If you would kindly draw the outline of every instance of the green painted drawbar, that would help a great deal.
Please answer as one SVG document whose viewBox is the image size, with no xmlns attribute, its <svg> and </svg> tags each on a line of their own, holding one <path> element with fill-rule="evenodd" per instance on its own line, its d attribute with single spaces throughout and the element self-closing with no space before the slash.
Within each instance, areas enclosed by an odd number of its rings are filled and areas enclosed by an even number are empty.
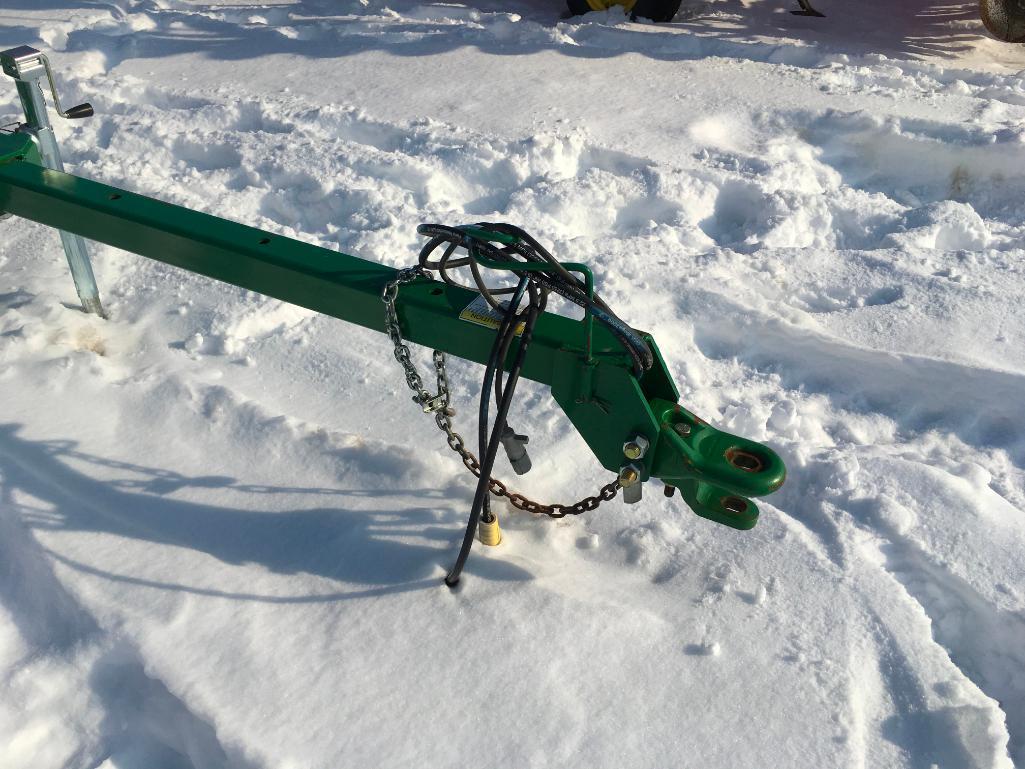
<svg viewBox="0 0 1025 769">
<path fill-rule="evenodd" d="M 14 215 L 385 333 L 382 290 L 398 273 L 392 268 L 41 166 L 32 135 L 0 132 L 0 213 Z M 759 512 L 749 498 L 769 494 L 783 483 L 786 469 L 777 454 L 764 445 L 717 430 L 678 404 L 679 394 L 653 340 L 649 339 L 656 363 L 639 378 L 634 375 L 630 359 L 617 340 L 599 323 L 593 327 L 593 358 L 586 358 L 584 322 L 547 312 L 539 318 L 522 375 L 550 386 L 552 395 L 605 468 L 617 473 L 624 464 L 624 443 L 639 435 L 647 439 L 652 449 L 634 463 L 644 479 L 657 478 L 677 488 L 696 514 L 735 528 L 751 528 Z M 458 318 L 478 293 L 434 280 L 421 279 L 402 287 L 396 306 L 404 339 L 483 364 L 488 359 L 496 331 Z M 515 343 L 505 365 L 515 357 Z"/>
</svg>

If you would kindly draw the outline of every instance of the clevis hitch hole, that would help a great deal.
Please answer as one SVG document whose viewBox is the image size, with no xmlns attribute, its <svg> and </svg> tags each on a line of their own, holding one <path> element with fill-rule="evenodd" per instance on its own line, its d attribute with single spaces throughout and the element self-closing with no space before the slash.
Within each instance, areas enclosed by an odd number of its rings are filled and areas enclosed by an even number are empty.
<svg viewBox="0 0 1025 769">
<path fill-rule="evenodd" d="M 734 467 L 743 471 L 751 473 L 756 473 L 761 471 L 765 467 L 765 463 L 761 457 L 751 452 L 737 448 L 731 448 L 725 454 L 726 460 Z"/>
<path fill-rule="evenodd" d="M 731 496 L 722 499 L 720 503 L 724 509 L 733 514 L 741 514 L 747 511 L 748 507 L 747 501 L 739 497 Z"/>
</svg>

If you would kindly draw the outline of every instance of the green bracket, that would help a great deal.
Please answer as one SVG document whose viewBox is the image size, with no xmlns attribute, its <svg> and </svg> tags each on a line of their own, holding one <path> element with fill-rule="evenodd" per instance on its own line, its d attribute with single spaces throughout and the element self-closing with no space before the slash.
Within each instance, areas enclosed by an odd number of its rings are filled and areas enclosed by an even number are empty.
<svg viewBox="0 0 1025 769">
<path fill-rule="evenodd" d="M 32 164 L 41 165 L 41 160 L 38 147 L 32 136 L 26 133 L 12 132 L 0 132 L 0 165 L 11 163 L 17 161 L 25 161 Z"/>
<path fill-rule="evenodd" d="M 0 212 L 15 215 L 385 333 L 382 290 L 398 272 L 389 267 L 43 167 L 31 139 L 19 134 L 0 134 Z M 632 460 L 643 480 L 658 478 L 679 489 L 684 500 L 700 516 L 741 530 L 752 527 L 759 512 L 750 498 L 775 492 L 785 480 L 785 467 L 777 454 L 764 445 L 719 431 L 679 405 L 679 394 L 654 340 L 647 334 L 655 364 L 639 377 L 635 376 L 629 355 L 605 327 L 546 312 L 539 317 L 522 376 L 549 385 L 554 397 L 604 468 L 617 473 L 625 464 L 624 444 L 641 435 L 650 447 L 642 457 Z M 403 287 L 395 306 L 404 339 L 483 364 L 488 360 L 495 330 L 460 320 L 459 315 L 479 294 L 438 281 L 418 280 Z M 590 292 L 594 279 L 586 265 L 567 265 L 582 274 Z M 516 356 L 514 342 L 506 365 Z M 532 269 L 518 263 L 516 270 Z"/>
<path fill-rule="evenodd" d="M 542 263 L 535 264 L 522 262 L 512 264 L 496 261 L 477 253 L 475 257 L 477 262 L 486 268 L 505 271 L 526 272 L 536 272 L 543 273 L 549 271 L 550 267 Z M 562 267 L 571 272 L 577 272 L 583 275 L 588 300 L 594 298 L 594 279 L 592 271 L 587 265 L 573 262 L 561 262 Z M 583 322 L 585 339 L 584 347 L 585 361 L 590 366 L 593 361 L 593 316 L 589 309 L 585 311 Z M 507 234 L 494 232 L 471 226 L 462 226 L 461 229 L 478 237 L 510 244 L 516 241 L 515 237 Z"/>
</svg>

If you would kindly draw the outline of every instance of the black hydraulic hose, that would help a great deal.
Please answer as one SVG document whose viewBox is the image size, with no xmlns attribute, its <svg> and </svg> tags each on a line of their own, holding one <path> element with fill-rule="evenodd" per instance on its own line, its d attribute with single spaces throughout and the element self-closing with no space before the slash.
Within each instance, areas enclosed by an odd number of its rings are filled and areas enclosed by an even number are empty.
<svg viewBox="0 0 1025 769">
<path fill-rule="evenodd" d="M 478 429 L 479 476 L 464 537 L 455 563 L 444 581 L 450 588 L 457 585 L 482 521 L 492 523 L 490 482 L 499 444 L 505 444 L 515 471 L 522 474 L 529 468 L 529 461 L 521 447 L 516 451 L 515 442 L 527 442 L 508 426 L 509 410 L 538 318 L 545 308 L 549 295 L 554 293 L 581 307 L 612 334 L 632 360 L 635 375 L 640 376 L 653 365 L 653 353 L 646 339 L 617 316 L 599 296 L 588 290 L 587 282 L 573 274 L 538 241 L 520 228 L 509 224 L 481 222 L 473 226 L 455 227 L 437 224 L 421 224 L 416 231 L 430 238 L 419 253 L 420 268 L 435 270 L 446 284 L 477 290 L 480 296 L 501 319 L 491 350 L 482 385 Z M 516 314 L 526 290 L 530 293 L 519 346 L 507 380 L 503 382 L 505 365 L 521 316 Z M 480 270 L 486 261 L 490 270 L 507 270 L 507 277 L 516 276 L 516 285 L 488 287 Z M 473 285 L 460 286 L 447 271 L 466 267 L 470 270 Z M 489 436 L 489 406 L 492 387 L 496 404 L 497 415 Z M 507 302 L 500 301 L 498 295 L 515 295 Z M 465 256 L 455 257 L 459 248 L 465 249 Z M 440 256 L 432 259 L 440 247 Z"/>
<path fill-rule="evenodd" d="M 502 384 L 504 373 L 503 369 L 500 365 L 495 372 L 494 383 L 494 394 L 496 407 L 501 403 L 503 389 Z M 516 333 L 509 333 L 503 340 L 503 345 L 499 355 L 499 360 L 505 362 L 512 341 Z"/>
<path fill-rule="evenodd" d="M 445 584 L 451 588 L 458 584 L 459 578 L 473 544 L 485 496 L 490 493 L 489 482 L 501 436 L 512 399 L 532 336 L 534 326 L 540 311 L 539 302 L 533 301 L 530 306 L 514 365 L 510 371 L 486 453 L 481 459 L 480 475 L 464 539 L 455 564 L 445 579 Z"/>
<path fill-rule="evenodd" d="M 499 365 L 495 371 L 494 388 L 496 408 L 500 404 L 502 397 L 502 382 L 504 374 L 503 366 Z M 499 361 L 504 362 L 506 360 L 509 349 L 516 335 L 513 329 L 506 336 L 503 342 L 503 346 L 500 352 Z M 539 305 L 539 313 L 545 310 L 547 303 L 547 291 L 540 291 L 537 297 Z M 531 285 L 532 292 L 535 287 Z"/>
<path fill-rule="evenodd" d="M 524 291 L 529 285 L 528 278 L 522 278 L 519 283 L 505 313 L 492 346 L 483 381 L 479 410 L 478 433 L 478 455 L 484 458 L 487 448 L 487 430 L 489 422 L 488 407 L 491 387 L 497 371 L 501 371 L 509 345 L 509 340 L 515 335 L 516 319 L 516 311 L 522 299 Z M 486 522 L 491 520 L 489 495 L 485 495 L 481 515 Z M 535 290 L 530 286 L 532 297 Z"/>
<path fill-rule="evenodd" d="M 548 291 L 559 295 L 591 312 L 595 319 L 611 331 L 630 356 L 638 376 L 653 365 L 653 354 L 642 336 L 619 318 L 598 295 L 588 296 L 582 281 L 570 272 L 541 244 L 521 228 L 505 223 L 482 222 L 476 225 L 484 229 L 513 236 L 521 242 L 500 248 L 481 239 L 470 237 L 460 228 L 434 224 L 423 224 L 418 227 L 418 232 L 432 237 L 421 251 L 420 260 L 421 266 L 439 269 L 444 280 L 453 283 L 446 273 L 447 269 L 469 266 L 477 290 L 494 309 L 502 311 L 502 307 L 494 295 L 513 292 L 513 288 L 490 289 L 485 285 L 475 258 L 477 253 L 495 260 L 514 263 L 516 254 L 529 262 L 544 263 L 551 269 L 551 273 L 531 273 L 532 280 Z M 447 246 L 438 262 L 430 262 L 429 255 L 443 243 Z M 468 256 L 453 260 L 454 247 L 460 245 L 467 249 Z M 519 278 L 525 274 L 510 268 Z"/>
</svg>

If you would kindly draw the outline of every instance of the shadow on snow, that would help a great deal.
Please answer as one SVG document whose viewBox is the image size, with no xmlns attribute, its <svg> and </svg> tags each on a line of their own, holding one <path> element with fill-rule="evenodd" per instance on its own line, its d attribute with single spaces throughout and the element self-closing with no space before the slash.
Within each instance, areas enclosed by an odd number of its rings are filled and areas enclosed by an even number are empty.
<svg viewBox="0 0 1025 769">
<path fill-rule="evenodd" d="M 313 603 L 441 587 L 441 571 L 447 567 L 464 530 L 460 519 L 444 508 L 418 507 L 395 510 L 355 510 L 336 505 L 266 512 L 200 503 L 170 497 L 181 489 L 223 489 L 242 494 L 344 499 L 362 496 L 384 496 L 402 492 L 246 485 L 226 476 L 192 477 L 156 468 L 105 459 L 79 451 L 72 441 L 29 441 L 18 436 L 20 425 L 4 424 L 0 426 L 0 520 L 13 514 L 28 530 L 99 532 L 202 552 L 228 564 L 256 563 L 277 574 L 307 574 L 353 585 L 352 589 L 303 595 L 269 595 L 226 591 L 200 585 L 153 580 L 127 569 L 125 573 L 112 573 L 47 550 L 49 557 L 83 572 L 125 583 L 210 596 L 275 603 Z M 466 571 L 490 580 L 526 580 L 532 577 L 527 571 L 503 561 L 471 557 Z M 97 480 L 71 466 L 84 464 L 131 472 L 133 479 Z M 29 575 L 9 575 L 0 585 L 12 590 L 32 587 Z M 0 560 L 12 565 L 25 561 L 15 552 L 6 552 L 16 541 L 0 542 Z M 409 490 L 418 497 L 443 499 L 442 491 Z"/>
</svg>

